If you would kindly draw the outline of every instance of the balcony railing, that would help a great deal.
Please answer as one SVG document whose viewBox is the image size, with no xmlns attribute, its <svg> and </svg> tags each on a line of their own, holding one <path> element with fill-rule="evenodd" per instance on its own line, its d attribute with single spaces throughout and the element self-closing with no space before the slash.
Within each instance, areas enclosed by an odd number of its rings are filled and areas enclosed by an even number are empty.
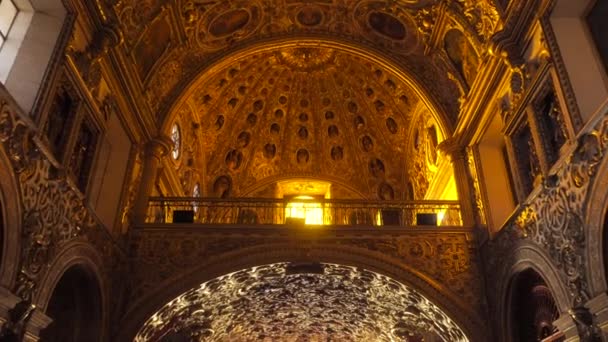
<svg viewBox="0 0 608 342">
<path fill-rule="evenodd" d="M 307 220 L 314 225 L 352 226 L 356 225 L 369 226 L 463 226 L 458 201 L 381 201 L 322 199 L 309 200 L 301 199 L 294 200 L 261 198 L 233 198 L 229 199 L 207 198 L 184 198 L 152 197 L 149 201 L 146 223 L 166 224 L 171 223 L 190 223 L 208 225 L 266 225 L 305 224 Z"/>
</svg>

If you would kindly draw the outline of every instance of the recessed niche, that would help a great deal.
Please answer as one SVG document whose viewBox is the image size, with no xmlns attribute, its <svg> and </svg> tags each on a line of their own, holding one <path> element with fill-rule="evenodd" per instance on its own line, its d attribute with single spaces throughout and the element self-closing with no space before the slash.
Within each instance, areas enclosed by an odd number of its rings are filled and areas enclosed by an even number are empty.
<svg viewBox="0 0 608 342">
<path fill-rule="evenodd" d="M 237 143 L 240 148 L 244 148 L 248 146 L 250 142 L 251 138 L 251 134 L 248 132 L 246 131 L 242 131 L 237 138 Z"/>
<path fill-rule="evenodd" d="M 389 132 L 393 134 L 396 134 L 398 131 L 398 126 L 396 121 L 391 117 L 388 117 L 386 121 L 386 126 Z"/>
<path fill-rule="evenodd" d="M 233 108 L 235 108 L 238 103 L 238 99 L 236 98 L 232 98 L 228 101 L 228 105 Z"/>
<path fill-rule="evenodd" d="M 354 113 L 356 113 L 358 110 L 358 106 L 356 102 L 350 101 L 347 106 L 349 112 Z"/>
<path fill-rule="evenodd" d="M 337 137 L 339 134 L 339 130 L 337 126 L 335 125 L 330 125 L 328 128 L 328 136 L 332 138 Z"/>
<path fill-rule="evenodd" d="M 354 120 L 354 127 L 357 129 L 362 129 L 364 127 L 365 123 L 365 121 L 363 117 L 361 116 L 357 116 Z"/>
<path fill-rule="evenodd" d="M 374 145 L 373 141 L 371 137 L 367 135 L 366 135 L 362 137 L 360 141 L 361 149 L 366 152 L 369 152 L 373 150 Z"/>
<path fill-rule="evenodd" d="M 382 200 L 393 200 L 395 197 L 393 187 L 386 183 L 383 183 L 379 185 L 378 190 L 378 197 Z"/>
<path fill-rule="evenodd" d="M 280 125 L 277 123 L 273 123 L 270 127 L 270 132 L 273 134 L 277 134 L 277 136 L 280 132 Z"/>
<path fill-rule="evenodd" d="M 220 198 L 227 198 L 230 196 L 232 184 L 231 179 L 229 176 L 224 175 L 217 178 L 213 184 L 213 191 L 216 196 Z"/>
<path fill-rule="evenodd" d="M 276 154 L 276 145 L 274 144 L 269 143 L 264 146 L 264 150 L 263 153 L 265 158 L 270 159 L 274 158 L 274 157 Z"/>
<path fill-rule="evenodd" d="M 225 162 L 227 167 L 232 170 L 237 170 L 241 165 L 243 157 L 242 153 L 238 150 L 232 149 L 227 154 L 225 158 Z"/>
<path fill-rule="evenodd" d="M 340 146 L 333 146 L 331 150 L 331 158 L 335 161 L 339 161 L 343 159 L 343 148 Z"/>
<path fill-rule="evenodd" d="M 309 162 L 310 156 L 309 152 L 305 149 L 299 149 L 296 154 L 296 159 L 299 165 L 300 164 L 305 164 Z"/>
<path fill-rule="evenodd" d="M 385 167 L 383 162 L 379 159 L 376 158 L 369 161 L 369 169 L 371 174 L 375 177 L 379 178 L 383 176 L 385 172 Z"/>
<path fill-rule="evenodd" d="M 381 112 L 383 112 L 385 108 L 385 106 L 384 102 L 380 100 L 376 100 L 374 103 L 374 108 L 375 106 L 376 111 Z"/>
<path fill-rule="evenodd" d="M 254 126 L 257 122 L 258 117 L 254 113 L 250 113 L 247 118 L 247 122 L 250 126 Z"/>
<path fill-rule="evenodd" d="M 298 131 L 298 136 L 302 139 L 306 139 L 308 136 L 308 129 L 306 127 L 302 126 L 301 125 Z"/>
<path fill-rule="evenodd" d="M 264 106 L 264 101 L 260 100 L 258 100 L 253 103 L 253 108 L 255 112 L 262 110 Z"/>
<path fill-rule="evenodd" d="M 223 115 L 218 115 L 216 119 L 215 126 L 216 129 L 219 130 L 222 128 L 225 122 L 225 119 Z"/>
<path fill-rule="evenodd" d="M 406 28 L 404 24 L 397 18 L 388 13 L 380 12 L 372 12 L 368 18 L 368 22 L 371 27 L 377 32 L 382 35 L 388 38 L 395 40 L 404 40 L 406 37 Z"/>
</svg>

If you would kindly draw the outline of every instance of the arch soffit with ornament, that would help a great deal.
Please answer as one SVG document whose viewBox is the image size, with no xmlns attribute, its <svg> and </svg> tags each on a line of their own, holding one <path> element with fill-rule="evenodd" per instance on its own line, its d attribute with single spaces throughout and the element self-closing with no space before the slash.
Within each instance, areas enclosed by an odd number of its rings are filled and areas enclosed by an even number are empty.
<svg viewBox="0 0 608 342">
<path fill-rule="evenodd" d="M 454 293 L 416 269 L 383 255 L 374 254 L 359 248 L 321 244 L 314 247 L 304 247 L 291 244 L 279 244 L 275 245 L 265 245 L 222 254 L 217 256 L 194 269 L 163 282 L 133 303 L 125 316 L 132 318 L 123 326 L 118 341 L 131 341 L 148 318 L 169 302 L 187 291 L 213 279 L 248 268 L 264 265 L 287 262 L 305 263 L 312 262 L 331 263 L 360 268 L 381 274 L 397 281 L 419 292 L 446 313 L 464 332 L 470 341 L 482 341 L 485 334 L 482 321 L 473 308 L 462 300 Z"/>
</svg>

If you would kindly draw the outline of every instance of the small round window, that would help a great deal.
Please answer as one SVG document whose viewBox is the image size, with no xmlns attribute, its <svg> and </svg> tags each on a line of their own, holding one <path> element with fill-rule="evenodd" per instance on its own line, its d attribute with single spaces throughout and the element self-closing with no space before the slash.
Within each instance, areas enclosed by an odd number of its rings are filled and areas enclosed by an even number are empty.
<svg viewBox="0 0 608 342">
<path fill-rule="evenodd" d="M 173 147 L 171 152 L 172 158 L 176 160 L 178 159 L 180 155 L 181 143 L 181 134 L 179 126 L 175 123 L 172 127 L 171 132 L 171 139 L 173 143 Z"/>
</svg>

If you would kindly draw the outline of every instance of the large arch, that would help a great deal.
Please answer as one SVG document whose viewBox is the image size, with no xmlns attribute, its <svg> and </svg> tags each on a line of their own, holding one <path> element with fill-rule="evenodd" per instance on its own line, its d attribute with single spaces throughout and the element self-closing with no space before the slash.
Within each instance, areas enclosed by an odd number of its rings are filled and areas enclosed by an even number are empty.
<svg viewBox="0 0 608 342">
<path fill-rule="evenodd" d="M 496 333 L 500 341 L 512 341 L 511 330 L 511 317 L 512 311 L 511 304 L 513 292 L 513 284 L 522 273 L 528 271 L 532 271 L 540 276 L 550 290 L 555 302 L 557 309 L 560 314 L 568 311 L 571 307 L 572 300 L 567 290 L 566 286 L 560 277 L 559 271 L 553 264 L 548 255 L 533 244 L 528 242 L 523 242 L 509 252 L 510 259 L 505 261 L 504 265 L 497 277 L 499 286 L 497 300 L 498 300 L 496 310 L 498 314 L 498 322 Z"/>
<path fill-rule="evenodd" d="M 0 217 L 2 220 L 1 240 L 0 278 L 0 286 L 8 288 L 12 288 L 16 279 L 19 266 L 21 243 L 21 229 L 22 214 L 21 199 L 18 182 L 9 159 L 5 153 L 4 148 L 0 148 Z"/>
<path fill-rule="evenodd" d="M 608 275 L 604 272 L 606 265 L 603 256 L 606 254 L 608 246 L 603 244 L 605 240 L 604 236 L 608 233 L 605 229 L 605 220 L 608 213 L 608 157 L 604 157 L 604 160 L 597 166 L 598 170 L 595 180 L 589 187 L 590 191 L 587 197 L 584 223 L 586 240 L 585 256 L 587 261 L 587 266 L 586 273 L 588 276 L 590 294 L 592 298 L 608 290 Z"/>
<path fill-rule="evenodd" d="M 69 244 L 55 259 L 40 284 L 39 290 L 34 296 L 32 303 L 38 307 L 53 320 L 59 318 L 59 326 L 74 324 L 65 320 L 64 311 L 71 314 L 75 312 L 82 316 L 80 327 L 74 326 L 73 337 L 85 337 L 87 341 L 96 336 L 95 341 L 103 341 L 108 337 L 103 334 L 108 331 L 109 324 L 108 285 L 104 279 L 101 270 L 102 260 L 95 248 L 82 241 L 77 241 Z M 52 322 L 47 329 L 46 334 L 52 335 L 56 332 Z M 95 334 L 86 331 L 91 329 Z M 72 307 L 64 307 L 67 303 Z M 77 319 L 78 315 L 71 317 Z M 80 332 L 80 328 L 86 329 Z M 70 292 L 70 288 L 75 291 Z"/>
<path fill-rule="evenodd" d="M 178 114 L 179 109 L 194 90 L 205 81 L 207 75 L 228 67 L 240 59 L 245 58 L 255 53 L 293 47 L 318 47 L 334 49 L 361 57 L 379 64 L 399 80 L 404 82 L 412 88 L 423 101 L 426 106 L 430 109 L 431 113 L 438 124 L 443 136 L 450 136 L 456 124 L 455 119 L 451 120 L 436 98 L 434 98 L 413 73 L 409 71 L 396 60 L 377 50 L 359 43 L 337 38 L 316 37 L 312 38 L 302 37 L 293 37 L 291 38 L 277 38 L 264 41 L 256 44 L 243 46 L 211 59 L 205 65 L 201 66 L 193 78 L 184 80 L 179 87 L 179 92 L 165 111 L 160 113 L 158 117 L 163 118 L 160 128 L 160 133 L 168 136 L 171 129 L 171 124 Z"/>
<path fill-rule="evenodd" d="M 419 292 L 440 308 L 461 328 L 471 341 L 479 341 L 486 340 L 486 330 L 482 322 L 473 309 L 444 287 L 419 271 L 398 262 L 388 257 L 382 256 L 357 248 L 342 246 L 319 244 L 305 246 L 295 243 L 283 243 L 242 249 L 220 255 L 183 274 L 170 279 L 160 284 L 143 296 L 135 300 L 125 315 L 128 319 L 119 335 L 118 341 L 132 341 L 144 322 L 163 306 L 185 292 L 207 281 L 238 271 L 258 266 L 285 262 L 322 263 L 330 263 L 361 268 L 375 272 L 393 279 Z"/>
</svg>

